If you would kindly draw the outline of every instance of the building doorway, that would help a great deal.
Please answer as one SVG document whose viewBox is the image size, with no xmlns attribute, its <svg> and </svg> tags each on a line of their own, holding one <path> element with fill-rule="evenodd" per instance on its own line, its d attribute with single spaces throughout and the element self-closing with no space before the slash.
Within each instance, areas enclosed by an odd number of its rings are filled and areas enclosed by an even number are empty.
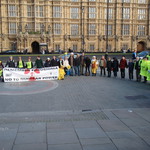
<svg viewBox="0 0 150 150">
<path fill-rule="evenodd" d="M 31 44 L 32 48 L 32 53 L 37 54 L 41 53 L 40 52 L 40 50 L 39 43 L 35 41 L 36 42 L 34 42 Z"/>
</svg>

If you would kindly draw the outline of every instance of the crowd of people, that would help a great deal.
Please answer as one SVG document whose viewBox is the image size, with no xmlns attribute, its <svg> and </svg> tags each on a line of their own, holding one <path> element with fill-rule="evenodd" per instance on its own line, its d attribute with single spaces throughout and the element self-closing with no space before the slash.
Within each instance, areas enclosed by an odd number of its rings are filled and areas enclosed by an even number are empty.
<svg viewBox="0 0 150 150">
<path fill-rule="evenodd" d="M 64 53 L 64 57 L 58 57 L 57 59 L 55 55 L 51 60 L 49 57 L 43 62 L 39 55 L 33 64 L 31 57 L 28 57 L 28 61 L 26 63 L 23 61 L 21 56 L 18 57 L 18 61 L 16 63 L 14 60 L 12 56 L 10 56 L 8 61 L 6 63 L 5 67 L 18 68 L 25 68 L 30 69 L 34 67 L 35 68 L 51 67 L 58 66 L 59 68 L 59 75 L 58 80 L 63 80 L 65 76 L 65 75 L 74 76 L 82 76 L 80 75 L 91 76 L 89 75 L 95 76 L 99 73 L 97 73 L 98 68 L 100 68 L 100 76 L 106 76 L 110 78 L 112 76 L 112 72 L 114 77 L 117 77 L 119 70 L 122 77 L 120 78 L 124 79 L 126 74 L 125 72 L 127 67 L 128 71 L 129 75 L 128 75 L 130 80 L 133 80 L 134 76 L 134 72 L 135 70 L 136 77 L 135 77 L 137 82 L 142 82 L 142 76 L 144 80 L 143 82 L 145 83 L 150 80 L 150 56 L 145 57 L 141 60 L 140 58 L 135 56 L 127 61 L 127 60 L 124 55 L 119 61 L 116 57 L 111 58 L 107 55 L 103 56 L 99 59 L 98 60 L 96 56 L 91 57 L 93 58 L 91 59 L 83 53 L 81 55 L 77 53 L 74 57 L 74 53 L 70 53 L 69 59 Z M 1 78 L 3 76 L 3 72 L 2 71 L 4 67 L 4 66 L 1 60 L 0 63 L 0 74 Z"/>
</svg>

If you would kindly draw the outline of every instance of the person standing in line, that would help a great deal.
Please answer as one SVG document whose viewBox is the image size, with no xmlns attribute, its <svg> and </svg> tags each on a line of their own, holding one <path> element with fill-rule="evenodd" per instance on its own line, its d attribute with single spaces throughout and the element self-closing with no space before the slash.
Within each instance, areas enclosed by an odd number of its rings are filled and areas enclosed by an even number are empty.
<svg viewBox="0 0 150 150">
<path fill-rule="evenodd" d="M 15 68 L 15 61 L 14 61 L 12 56 L 10 56 L 9 59 L 6 64 L 5 67 Z"/>
<path fill-rule="evenodd" d="M 51 67 L 51 61 L 49 57 L 48 57 L 45 62 L 44 65 L 44 67 Z"/>
<path fill-rule="evenodd" d="M 112 62 L 110 57 L 108 57 L 107 64 L 108 77 L 111 77 L 112 66 Z"/>
<path fill-rule="evenodd" d="M 122 60 L 121 58 L 120 63 L 119 65 L 121 73 L 121 77 L 122 79 L 125 78 L 125 69 L 127 66 L 127 62 L 125 56 L 122 56 Z"/>
<path fill-rule="evenodd" d="M 84 51 L 80 57 L 80 63 L 81 61 L 80 66 L 80 75 L 84 75 L 84 71 L 85 63 L 85 54 Z"/>
<path fill-rule="evenodd" d="M 71 54 L 68 60 L 69 62 L 70 68 L 71 66 L 70 71 L 70 76 L 73 76 L 74 72 L 75 61 L 74 57 L 74 53 L 71 53 Z"/>
<path fill-rule="evenodd" d="M 101 72 L 100 73 L 101 77 L 103 73 L 104 71 L 104 77 L 106 74 L 106 70 L 105 72 L 106 64 L 106 60 L 104 56 L 102 56 L 100 60 L 100 64 L 99 62 Z"/>
<path fill-rule="evenodd" d="M 77 56 L 75 59 L 75 69 L 74 67 L 75 71 L 75 77 L 76 75 L 80 76 L 80 66 L 81 62 L 80 55 L 78 53 Z"/>
<path fill-rule="evenodd" d="M 96 76 L 97 71 L 98 67 L 98 62 L 95 55 L 94 57 L 93 55 L 91 63 L 92 64 L 91 68 L 92 66 L 92 76 Z"/>
<path fill-rule="evenodd" d="M 89 57 L 86 57 L 85 60 L 85 74 L 86 76 L 90 76 L 90 69 L 91 61 Z"/>
<path fill-rule="evenodd" d="M 35 62 L 35 65 L 33 65 L 37 68 L 43 68 L 44 67 L 42 59 L 41 60 L 40 56 L 37 56 L 37 58 Z"/>
<path fill-rule="evenodd" d="M 147 57 L 145 57 L 141 60 L 140 69 L 141 67 L 140 74 L 140 75 L 144 77 L 144 79 L 143 83 L 146 83 L 147 81 L 147 64 L 148 60 Z"/>
<path fill-rule="evenodd" d="M 59 66 L 59 64 L 57 60 L 56 56 L 53 56 L 53 59 L 51 61 L 51 65 L 52 67 L 57 66 Z"/>
<path fill-rule="evenodd" d="M 26 68 L 29 69 L 33 68 L 33 64 L 31 60 L 31 57 L 28 57 L 28 61 L 26 63 Z"/>
<path fill-rule="evenodd" d="M 0 61 L 0 78 L 2 78 L 3 74 L 3 69 L 4 67 L 2 61 Z"/>
<path fill-rule="evenodd" d="M 133 75 L 134 67 L 134 63 L 132 59 L 129 59 L 128 65 L 129 79 L 132 80 L 133 80 Z"/>
<path fill-rule="evenodd" d="M 114 75 L 114 77 L 117 77 L 117 73 L 119 69 L 119 63 L 116 57 L 113 58 L 112 67 Z"/>
<path fill-rule="evenodd" d="M 64 63 L 64 70 L 66 74 L 66 75 L 70 75 L 70 68 L 71 68 L 69 64 L 68 58 L 69 57 L 65 56 Z"/>
<path fill-rule="evenodd" d="M 19 60 L 17 62 L 17 68 L 25 68 L 24 61 L 23 61 L 21 56 L 18 57 Z"/>
<path fill-rule="evenodd" d="M 135 60 L 134 68 L 136 71 L 136 80 L 137 82 L 141 82 L 140 68 L 140 65 L 141 61 L 139 57 L 136 57 L 136 62 Z"/>
</svg>

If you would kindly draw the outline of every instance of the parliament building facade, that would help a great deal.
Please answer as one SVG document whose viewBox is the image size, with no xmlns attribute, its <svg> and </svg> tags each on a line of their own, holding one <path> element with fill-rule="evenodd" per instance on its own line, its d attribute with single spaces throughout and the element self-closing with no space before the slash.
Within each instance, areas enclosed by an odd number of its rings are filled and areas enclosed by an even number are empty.
<svg viewBox="0 0 150 150">
<path fill-rule="evenodd" d="M 147 47 L 150 47 L 150 0 L 0 0 L 0 51 L 11 50 L 15 50 L 22 51 L 26 49 L 30 52 L 35 53 L 39 53 L 42 48 L 46 48 L 49 52 L 53 51 L 66 50 L 71 49 L 75 52 L 79 52 L 83 50 L 86 52 L 106 52 L 106 50 L 109 52 L 117 52 L 123 50 L 136 50 L 138 42 L 142 42 L 146 43 Z"/>
</svg>

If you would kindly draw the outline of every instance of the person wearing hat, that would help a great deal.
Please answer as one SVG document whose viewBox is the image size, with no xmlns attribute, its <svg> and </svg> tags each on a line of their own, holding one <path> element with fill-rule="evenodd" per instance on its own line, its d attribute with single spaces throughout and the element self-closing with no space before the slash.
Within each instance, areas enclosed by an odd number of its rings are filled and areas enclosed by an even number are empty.
<svg viewBox="0 0 150 150">
<path fill-rule="evenodd" d="M 28 57 L 28 62 L 26 62 L 26 68 L 29 69 L 33 68 L 33 64 L 31 60 L 31 57 Z"/>
<path fill-rule="evenodd" d="M 48 57 L 45 62 L 44 67 L 51 67 L 51 61 L 49 57 Z"/>
</svg>

